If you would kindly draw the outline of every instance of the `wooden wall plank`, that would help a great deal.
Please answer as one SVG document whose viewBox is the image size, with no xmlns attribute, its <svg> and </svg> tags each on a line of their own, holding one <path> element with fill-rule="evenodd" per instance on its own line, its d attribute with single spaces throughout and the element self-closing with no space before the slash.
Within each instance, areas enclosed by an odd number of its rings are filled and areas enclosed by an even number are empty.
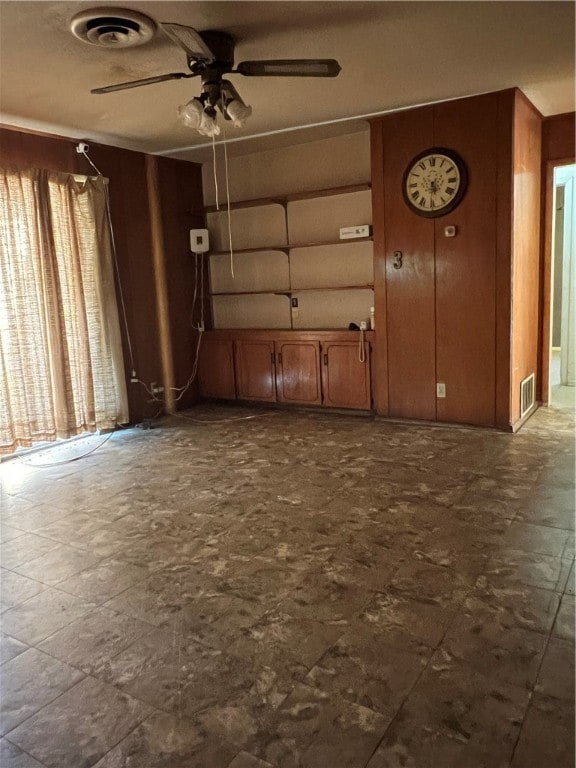
<svg viewBox="0 0 576 768">
<path fill-rule="evenodd" d="M 198 285 L 196 307 L 193 315 L 191 310 L 196 278 L 195 258 L 190 250 L 189 232 L 191 228 L 205 228 L 204 217 L 200 214 L 191 214 L 190 210 L 197 210 L 202 204 L 202 192 L 199 183 L 201 176 L 201 166 L 172 159 L 158 157 L 157 162 L 165 262 L 165 272 L 168 301 L 169 330 L 175 387 L 183 387 L 188 381 L 194 368 L 198 335 L 195 329 L 201 321 L 201 259 L 204 259 L 204 321 L 206 327 L 211 327 L 211 309 L 209 297 L 209 279 L 206 256 L 198 256 Z M 177 402 L 177 410 L 182 410 L 192 405 L 197 399 L 197 383 L 193 382 L 190 387 Z"/>
<path fill-rule="evenodd" d="M 554 166 L 558 165 L 574 163 L 576 159 L 575 137 L 576 113 L 572 112 L 544 118 L 542 124 L 542 168 L 541 181 L 542 187 L 541 200 L 541 241 L 540 302 L 541 306 L 539 330 L 539 375 L 537 383 L 537 398 L 543 403 L 548 403 L 549 399 L 550 328 L 551 296 L 551 265 L 553 185 Z"/>
<path fill-rule="evenodd" d="M 537 374 L 538 360 L 538 348 L 540 277 L 541 143 L 541 115 L 518 90 L 515 95 L 513 170 L 514 177 L 513 202 L 512 304 L 511 409 L 511 426 L 520 420 L 520 382 L 532 373 Z"/>
<path fill-rule="evenodd" d="M 433 133 L 433 107 L 426 107 L 392 115 L 382 121 L 383 136 L 385 225 L 384 232 L 384 249 L 386 284 L 386 327 L 387 337 L 389 416 L 431 420 L 436 419 L 435 370 L 434 227 L 433 220 L 416 215 L 406 205 L 402 196 L 402 181 L 405 168 L 415 155 L 431 145 Z M 394 269 L 394 253 L 397 249 L 403 253 L 401 269 Z"/>
<path fill-rule="evenodd" d="M 497 144 L 498 162 L 498 172 L 496 194 L 497 203 L 496 236 L 496 358 L 495 419 L 496 425 L 504 429 L 509 429 L 511 425 L 510 413 L 511 405 L 511 309 L 512 273 L 511 269 L 512 247 L 512 215 L 511 204 L 513 188 L 512 158 L 512 139 L 514 127 L 514 90 L 508 90 L 498 93 L 498 140 Z"/>
<path fill-rule="evenodd" d="M 543 119 L 542 126 L 542 160 L 544 165 L 551 160 L 563 160 L 567 158 L 573 158 L 575 154 L 576 132 L 576 112 L 570 112 L 562 114 L 550 116 Z"/>
<path fill-rule="evenodd" d="M 437 400 L 437 418 L 441 421 L 493 425 L 495 418 L 495 303 L 497 151 L 497 95 L 487 95 L 438 104 L 434 108 L 434 144 L 454 150 L 462 157 L 468 169 L 469 181 L 467 191 L 460 205 L 447 215 L 435 219 L 436 286 L 436 378 L 446 384 L 446 397 Z M 446 225 L 456 226 L 456 236 L 448 238 L 443 232 Z"/>
</svg>

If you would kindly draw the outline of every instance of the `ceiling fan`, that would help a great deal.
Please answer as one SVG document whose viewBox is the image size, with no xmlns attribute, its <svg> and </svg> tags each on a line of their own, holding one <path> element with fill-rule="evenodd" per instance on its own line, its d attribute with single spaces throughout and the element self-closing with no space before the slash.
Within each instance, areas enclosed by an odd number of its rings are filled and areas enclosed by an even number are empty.
<svg viewBox="0 0 576 768">
<path fill-rule="evenodd" d="M 246 76 L 336 77 L 342 69 L 335 59 L 287 59 L 244 61 L 234 67 L 234 38 L 227 33 L 220 31 L 197 31 L 190 27 L 174 23 L 160 23 L 159 27 L 171 41 L 184 51 L 190 73 L 174 72 L 132 81 L 91 89 L 92 94 L 103 94 L 171 80 L 200 77 L 202 85 L 202 94 L 180 109 L 180 116 L 189 126 L 197 129 L 205 135 L 216 135 L 220 132 L 215 120 L 217 107 L 225 117 L 236 125 L 241 125 L 251 113 L 251 108 L 244 103 L 230 81 L 223 77 L 227 74 L 239 74 Z"/>
</svg>

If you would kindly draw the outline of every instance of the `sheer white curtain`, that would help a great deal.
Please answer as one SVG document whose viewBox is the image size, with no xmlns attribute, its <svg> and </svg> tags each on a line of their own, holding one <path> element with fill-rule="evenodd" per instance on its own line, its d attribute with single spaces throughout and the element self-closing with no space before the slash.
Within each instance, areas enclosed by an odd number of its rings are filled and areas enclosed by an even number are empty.
<svg viewBox="0 0 576 768">
<path fill-rule="evenodd" d="M 105 179 L 92 177 L 78 182 L 72 175 L 38 170 L 0 169 L 0 453 L 8 453 L 38 441 L 69 437 L 84 431 L 110 428 L 129 420 L 106 203 Z"/>
</svg>

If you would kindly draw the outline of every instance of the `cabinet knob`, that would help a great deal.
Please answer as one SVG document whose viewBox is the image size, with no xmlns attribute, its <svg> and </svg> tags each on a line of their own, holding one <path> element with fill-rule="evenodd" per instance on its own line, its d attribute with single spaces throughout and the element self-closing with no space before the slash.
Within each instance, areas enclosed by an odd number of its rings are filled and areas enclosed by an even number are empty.
<svg viewBox="0 0 576 768">
<path fill-rule="evenodd" d="M 323 361 L 324 365 L 328 366 L 328 354 L 326 353 L 324 353 L 323 357 Z"/>
</svg>

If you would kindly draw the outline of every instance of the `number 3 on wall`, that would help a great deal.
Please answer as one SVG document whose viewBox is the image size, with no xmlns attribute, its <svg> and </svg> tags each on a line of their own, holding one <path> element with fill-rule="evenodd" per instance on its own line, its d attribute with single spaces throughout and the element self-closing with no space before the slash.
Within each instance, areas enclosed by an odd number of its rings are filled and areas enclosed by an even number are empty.
<svg viewBox="0 0 576 768">
<path fill-rule="evenodd" d="M 399 269 L 402 267 L 402 263 L 403 255 L 401 251 L 394 251 L 393 255 L 394 257 L 393 266 L 395 269 Z"/>
</svg>

